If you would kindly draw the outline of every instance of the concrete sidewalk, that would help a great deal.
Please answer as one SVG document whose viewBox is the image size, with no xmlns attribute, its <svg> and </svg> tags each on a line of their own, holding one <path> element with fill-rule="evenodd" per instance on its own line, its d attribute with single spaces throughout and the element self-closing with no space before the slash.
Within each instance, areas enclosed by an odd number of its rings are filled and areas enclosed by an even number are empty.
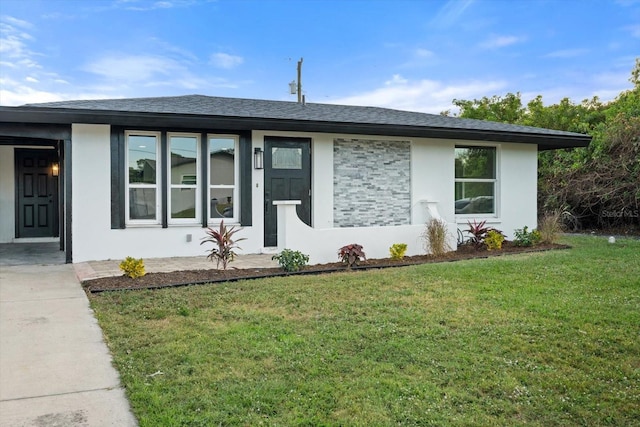
<svg viewBox="0 0 640 427">
<path fill-rule="evenodd" d="M 0 425 L 13 427 L 36 426 L 136 426 L 137 422 L 132 414 L 100 329 L 76 276 L 73 265 L 25 265 L 0 267 Z"/>
</svg>

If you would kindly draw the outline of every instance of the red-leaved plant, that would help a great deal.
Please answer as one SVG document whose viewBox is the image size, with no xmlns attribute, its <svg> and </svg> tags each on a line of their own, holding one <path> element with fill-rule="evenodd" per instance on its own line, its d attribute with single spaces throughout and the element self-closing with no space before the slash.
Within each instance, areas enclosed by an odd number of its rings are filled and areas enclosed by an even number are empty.
<svg viewBox="0 0 640 427">
<path fill-rule="evenodd" d="M 361 260 L 366 260 L 365 252 L 364 254 L 363 250 L 363 246 L 355 243 L 341 247 L 338 252 L 338 255 L 342 262 L 346 264 L 350 267 L 356 266 Z"/>
<path fill-rule="evenodd" d="M 485 240 L 488 236 L 488 232 L 494 231 L 504 236 L 502 232 L 492 227 L 486 227 L 486 221 L 482 221 L 478 224 L 474 218 L 473 223 L 469 220 L 468 223 L 469 228 L 465 232 L 471 235 L 469 242 L 473 244 L 477 250 L 478 249 L 485 245 Z"/>
<path fill-rule="evenodd" d="M 202 240 L 201 245 L 205 243 L 213 243 L 214 247 L 209 252 L 207 258 L 211 258 L 212 261 L 216 259 L 216 268 L 220 268 L 220 263 L 222 263 L 222 268 L 226 270 L 228 263 L 233 261 L 236 254 L 233 250 L 237 249 L 241 249 L 237 244 L 238 241 L 246 240 L 246 238 L 233 239 L 233 235 L 237 232 L 242 230 L 241 228 L 237 229 L 233 225 L 229 228 L 224 225 L 224 221 L 220 222 L 219 231 L 208 227 L 206 231 L 207 235 Z"/>
</svg>

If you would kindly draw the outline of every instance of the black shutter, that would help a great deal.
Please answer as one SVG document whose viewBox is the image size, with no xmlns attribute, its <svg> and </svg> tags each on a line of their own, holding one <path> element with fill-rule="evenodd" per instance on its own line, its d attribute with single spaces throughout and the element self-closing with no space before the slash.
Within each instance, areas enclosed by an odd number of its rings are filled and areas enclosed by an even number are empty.
<svg viewBox="0 0 640 427">
<path fill-rule="evenodd" d="M 126 171 L 125 162 L 125 152 L 124 129 L 119 127 L 111 126 L 110 149 L 111 165 L 111 229 L 125 229 L 125 199 L 126 195 L 125 182 L 125 175 Z"/>
<path fill-rule="evenodd" d="M 241 204 L 240 219 L 241 226 L 252 226 L 252 182 L 253 154 L 251 148 L 251 132 L 246 132 L 239 135 L 239 151 L 240 159 L 239 163 L 240 167 L 240 200 Z"/>
</svg>

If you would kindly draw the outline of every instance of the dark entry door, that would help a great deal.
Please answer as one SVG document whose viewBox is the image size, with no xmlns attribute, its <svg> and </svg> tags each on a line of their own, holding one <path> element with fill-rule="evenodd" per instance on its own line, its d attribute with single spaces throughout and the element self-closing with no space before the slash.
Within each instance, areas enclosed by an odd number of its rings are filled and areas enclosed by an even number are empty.
<svg viewBox="0 0 640 427">
<path fill-rule="evenodd" d="M 297 206 L 297 213 L 301 220 L 311 226 L 311 174 L 310 139 L 300 138 L 266 137 L 265 142 L 265 153 L 264 166 L 265 186 L 264 190 L 265 208 L 265 234 L 264 243 L 266 247 L 277 246 L 277 207 L 272 204 L 274 200 L 300 200 L 302 204 Z"/>
<path fill-rule="evenodd" d="M 57 212 L 57 184 L 52 172 L 52 164 L 57 158 L 55 150 L 24 150 L 16 149 L 15 153 L 16 159 L 16 237 L 22 238 L 27 237 L 54 237 L 58 235 L 56 226 Z"/>
</svg>

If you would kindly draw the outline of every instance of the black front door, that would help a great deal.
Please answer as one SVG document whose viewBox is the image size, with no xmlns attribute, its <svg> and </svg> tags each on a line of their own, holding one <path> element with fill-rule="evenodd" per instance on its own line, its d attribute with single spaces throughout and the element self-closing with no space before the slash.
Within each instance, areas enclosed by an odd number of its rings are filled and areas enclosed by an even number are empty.
<svg viewBox="0 0 640 427">
<path fill-rule="evenodd" d="M 272 204 L 274 200 L 300 200 L 302 204 L 297 206 L 297 212 L 300 219 L 308 225 L 311 225 L 311 169 L 310 140 L 303 138 L 265 137 L 264 171 L 265 185 L 264 191 L 265 207 L 265 230 L 264 243 L 266 247 L 277 246 L 277 207 Z"/>
<path fill-rule="evenodd" d="M 16 237 L 20 238 L 31 237 L 54 237 L 58 236 L 56 223 L 57 217 L 57 178 L 53 176 L 52 165 L 58 159 L 55 150 L 39 150 L 15 149 L 16 214 Z"/>
</svg>

